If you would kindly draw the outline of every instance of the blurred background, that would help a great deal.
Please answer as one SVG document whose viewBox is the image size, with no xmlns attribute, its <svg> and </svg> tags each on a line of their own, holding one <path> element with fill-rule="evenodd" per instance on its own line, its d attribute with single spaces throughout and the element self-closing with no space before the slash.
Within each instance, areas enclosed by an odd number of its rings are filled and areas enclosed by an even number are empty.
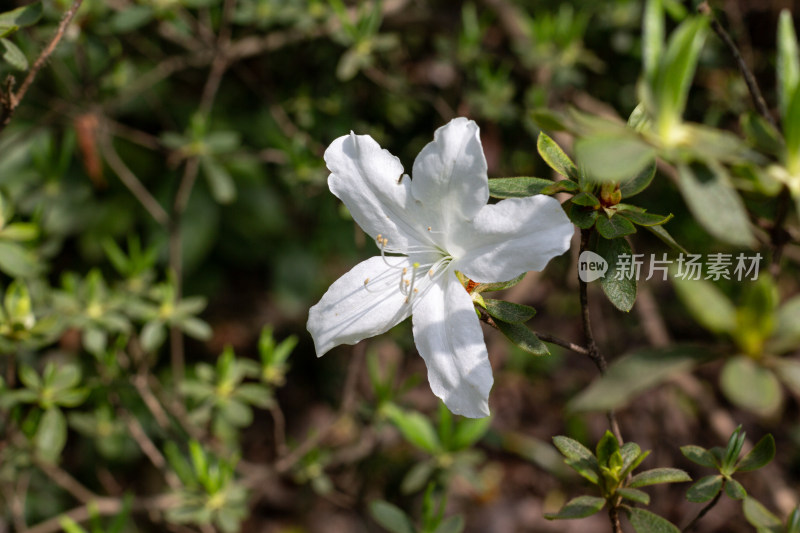
<svg viewBox="0 0 800 533">
<path fill-rule="evenodd" d="M 566 469 L 549 439 L 562 433 L 592 446 L 607 428 L 604 414 L 569 412 L 564 405 L 597 376 L 590 360 L 553 345 L 547 358 L 527 354 L 487 327 L 485 333 L 496 381 L 490 400 L 493 418 L 479 425 L 451 419 L 431 392 L 407 322 L 356 347 L 339 347 L 318 361 L 305 326 L 308 309 L 340 275 L 377 250 L 327 188 L 323 152 L 332 140 L 351 131 L 369 135 L 402 160 L 406 170 L 437 128 L 458 115 L 478 122 L 491 177 L 554 176 L 535 150 L 538 128 L 531 111 L 572 107 L 625 120 L 636 105 L 641 62 L 641 2 L 634 0 L 521 1 L 367 0 L 85 0 L 0 138 L 0 184 L 3 220 L 27 227 L 29 239 L 0 233 L 0 261 L 7 306 L 29 298 L 37 324 L 14 323 L 1 348 L 6 353 L 0 474 L 5 517 L 0 531 L 58 531 L 64 523 L 29 529 L 87 502 L 62 473 L 102 500 L 94 531 L 382 532 L 369 503 L 384 499 L 403 509 L 418 525 L 425 515 L 422 501 L 445 502 L 445 516 L 462 516 L 468 532 L 604 531 L 609 527 L 603 514 L 583 521 L 546 522 L 542 516 L 581 491 L 581 479 Z M 624 437 L 654 451 L 644 466 L 684 467 L 695 478 L 706 475 L 677 452 L 681 444 L 722 445 L 740 422 L 754 437 L 774 433 L 779 455 L 766 474 L 750 474 L 745 485 L 781 517 L 796 504 L 800 455 L 797 393 L 790 389 L 767 415 L 734 405 L 719 389 L 720 359 L 670 379 L 618 413 Z M 640 283 L 638 306 L 629 314 L 620 313 L 591 286 L 590 299 L 598 343 L 611 362 L 630 350 L 691 340 L 728 349 L 731 340 L 701 327 L 667 281 Z M 580 343 L 582 336 L 574 253 L 561 256 L 502 296 L 538 309 L 531 328 Z M 739 115 L 751 108 L 747 89 L 725 47 L 709 36 L 690 98 L 686 119 L 738 132 Z M 779 11 L 793 3 L 725 0 L 713 4 L 774 106 L 775 29 Z M 41 18 L 4 37 L 0 80 L 22 79 L 72 3 L 62 0 L 44 0 Z M 660 174 L 636 204 L 675 217 L 666 227 L 682 245 L 696 253 L 731 250 L 713 241 L 691 218 L 672 182 Z M 700 507 L 685 501 L 683 485 L 657 488 L 651 509 L 681 525 Z M 738 504 L 726 498 L 695 531 L 750 531 Z M 798 291 L 797 250 L 789 246 L 787 271 L 777 284 L 784 300 Z M 44 399 L 49 362 L 72 396 L 51 403 Z M 431 448 L 403 426 L 429 419 L 442 442 Z M 660 253 L 667 249 L 655 236 L 642 231 L 631 238 L 637 253 Z M 693 4 L 665 0 L 669 28 L 694 11 Z M 721 289 L 734 303 L 743 298 L 740 285 L 722 282 Z M 770 202 L 753 196 L 747 205 L 769 217 Z M 59 374 L 55 369 L 75 368 L 80 380 Z M 570 136 L 553 134 L 569 153 Z M 30 3 L 4 1 L 2 12 Z M 115 514 L 126 517 L 117 530 L 110 520 Z M 462 424 L 461 438 L 446 437 Z M 436 495 L 423 496 L 430 480 Z M 164 493 L 181 500 L 157 500 Z"/>
</svg>

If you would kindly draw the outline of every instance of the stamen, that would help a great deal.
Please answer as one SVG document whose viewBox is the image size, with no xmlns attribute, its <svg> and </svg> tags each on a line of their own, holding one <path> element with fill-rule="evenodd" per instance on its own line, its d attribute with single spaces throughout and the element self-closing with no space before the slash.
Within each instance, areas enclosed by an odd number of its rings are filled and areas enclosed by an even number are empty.
<svg viewBox="0 0 800 533">
<path fill-rule="evenodd" d="M 370 279 L 371 278 L 365 278 L 364 283 L 365 286 L 369 283 Z"/>
</svg>

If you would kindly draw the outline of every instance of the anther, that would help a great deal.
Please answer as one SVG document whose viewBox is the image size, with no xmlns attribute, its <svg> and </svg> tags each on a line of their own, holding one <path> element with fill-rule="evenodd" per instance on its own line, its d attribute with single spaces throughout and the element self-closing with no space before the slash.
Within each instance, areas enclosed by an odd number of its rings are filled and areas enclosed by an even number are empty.
<svg viewBox="0 0 800 533">
<path fill-rule="evenodd" d="M 369 283 L 370 279 L 371 278 L 365 278 L 364 283 L 365 286 Z"/>
</svg>

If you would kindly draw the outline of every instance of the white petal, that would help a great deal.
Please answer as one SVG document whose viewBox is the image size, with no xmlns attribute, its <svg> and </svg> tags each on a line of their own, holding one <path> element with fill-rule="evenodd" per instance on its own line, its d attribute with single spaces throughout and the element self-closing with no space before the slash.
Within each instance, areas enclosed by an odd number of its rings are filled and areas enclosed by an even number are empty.
<svg viewBox="0 0 800 533">
<path fill-rule="evenodd" d="M 569 249 L 574 228 L 558 201 L 548 196 L 537 195 L 531 197 L 515 199 L 507 199 L 492 205 L 486 205 L 475 218 L 472 225 L 457 236 L 463 251 L 454 267 L 475 281 L 486 282 L 510 280 L 524 272 L 543 269 L 551 258 L 562 254 Z"/>
<path fill-rule="evenodd" d="M 435 395 L 442 399 L 448 408 L 454 413 L 473 418 L 489 416 L 488 398 L 493 382 L 492 372 L 481 328 L 470 296 L 457 279 L 453 271 L 449 270 L 441 279 L 427 290 L 422 298 L 415 302 L 412 320 L 415 343 L 426 364 L 431 388 Z"/>
<path fill-rule="evenodd" d="M 333 283 L 317 304 L 310 309 L 307 327 L 313 338 L 318 356 L 321 356 L 332 348 L 341 344 L 354 344 L 363 339 L 383 333 L 409 316 L 412 306 L 406 302 L 406 296 L 400 292 L 401 269 L 388 267 L 382 257 L 373 257 L 360 263 Z M 411 269 L 411 261 L 404 257 L 389 257 L 388 262 Z"/>
<path fill-rule="evenodd" d="M 414 162 L 412 173 L 412 189 L 414 197 L 424 205 L 424 227 L 430 226 L 436 232 L 450 233 L 463 223 L 473 218 L 489 199 L 487 166 L 479 136 L 479 128 L 475 123 L 464 118 L 457 118 L 436 130 L 433 141 L 424 147 Z"/>
<path fill-rule="evenodd" d="M 388 239 L 388 246 L 394 249 L 405 249 L 420 242 L 420 235 L 424 235 L 424 226 L 416 220 L 414 213 L 418 208 L 410 192 L 410 178 L 403 176 L 403 168 L 399 159 L 380 147 L 376 141 L 367 135 L 352 134 L 335 139 L 325 152 L 324 158 L 331 173 L 328 180 L 330 190 L 345 203 L 354 219 L 367 234 L 374 238 L 379 234 Z"/>
</svg>

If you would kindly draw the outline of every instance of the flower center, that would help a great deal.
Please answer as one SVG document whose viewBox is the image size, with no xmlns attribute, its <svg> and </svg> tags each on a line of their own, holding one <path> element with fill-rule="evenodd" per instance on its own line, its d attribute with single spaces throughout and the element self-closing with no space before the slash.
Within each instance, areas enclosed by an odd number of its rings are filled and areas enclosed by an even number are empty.
<svg viewBox="0 0 800 533">
<path fill-rule="evenodd" d="M 390 269 L 378 279 L 371 280 L 369 277 L 364 280 L 364 287 L 369 291 L 383 292 L 385 290 L 399 290 L 401 294 L 405 296 L 405 304 L 412 304 L 417 299 L 422 297 L 427 291 L 447 270 L 454 258 L 445 251 L 435 245 L 423 245 L 411 246 L 406 249 L 392 248 L 387 238 L 380 234 L 376 238 L 376 242 L 381 250 L 381 258 Z M 391 258 L 400 256 L 419 259 L 412 263 L 410 267 L 403 261 L 394 264 Z M 399 272 L 399 282 L 397 277 Z"/>
</svg>

